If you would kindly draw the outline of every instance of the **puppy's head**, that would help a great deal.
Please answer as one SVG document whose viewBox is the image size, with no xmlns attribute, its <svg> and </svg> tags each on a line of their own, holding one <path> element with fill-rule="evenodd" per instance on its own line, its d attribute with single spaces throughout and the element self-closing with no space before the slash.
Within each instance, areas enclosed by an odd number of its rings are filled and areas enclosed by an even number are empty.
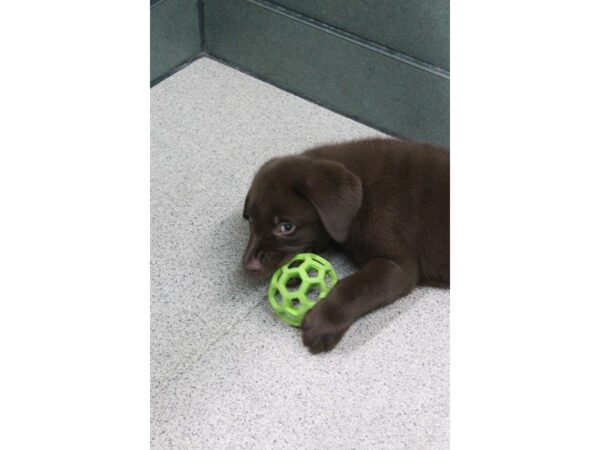
<svg viewBox="0 0 600 450">
<path fill-rule="evenodd" d="M 339 163 L 302 156 L 289 156 L 271 160 L 264 164 L 256 174 L 245 201 L 243 216 L 249 223 L 250 233 L 249 241 L 243 257 L 243 265 L 247 272 L 259 276 L 268 276 L 295 254 L 308 251 L 317 252 L 324 249 L 330 241 L 343 242 L 347 239 L 350 226 L 360 207 L 362 198 L 362 186 L 359 178 Z"/>
</svg>

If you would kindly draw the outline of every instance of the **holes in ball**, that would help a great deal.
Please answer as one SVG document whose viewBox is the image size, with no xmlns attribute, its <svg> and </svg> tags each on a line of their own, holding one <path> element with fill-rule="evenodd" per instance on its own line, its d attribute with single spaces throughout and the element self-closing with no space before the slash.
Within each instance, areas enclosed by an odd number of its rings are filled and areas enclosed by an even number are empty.
<svg viewBox="0 0 600 450">
<path fill-rule="evenodd" d="M 330 274 L 326 274 L 324 280 L 327 287 L 330 288 L 332 287 L 333 282 L 332 278 Z"/>
<path fill-rule="evenodd" d="M 310 268 L 307 273 L 309 277 L 314 278 L 318 276 L 318 271 L 316 269 L 312 268 Z"/>
<path fill-rule="evenodd" d="M 308 298 L 313 302 L 318 300 L 320 293 L 320 289 L 317 287 L 312 287 L 308 290 L 307 294 Z"/>
<path fill-rule="evenodd" d="M 303 262 L 303 260 L 299 259 L 291 262 L 288 266 L 288 268 L 295 268 L 300 266 Z"/>
<path fill-rule="evenodd" d="M 290 303 L 293 309 L 299 309 L 301 306 L 301 301 L 295 298 L 293 299 L 291 299 Z"/>
<path fill-rule="evenodd" d="M 293 277 L 288 280 L 285 285 L 287 289 L 289 292 L 293 292 L 298 291 L 302 281 L 299 277 Z"/>
<path fill-rule="evenodd" d="M 311 261 L 315 264 L 320 267 L 325 267 L 325 266 L 321 260 L 316 258 L 315 258 Z"/>
<path fill-rule="evenodd" d="M 278 305 L 282 305 L 283 303 L 283 299 L 281 293 L 278 291 L 276 291 L 274 296 L 275 300 Z"/>
</svg>

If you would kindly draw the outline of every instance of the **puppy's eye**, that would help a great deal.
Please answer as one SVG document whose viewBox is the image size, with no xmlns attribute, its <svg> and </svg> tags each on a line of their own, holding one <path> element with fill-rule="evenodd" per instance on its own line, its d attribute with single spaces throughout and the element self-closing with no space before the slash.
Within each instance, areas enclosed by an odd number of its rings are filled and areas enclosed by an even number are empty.
<svg viewBox="0 0 600 450">
<path fill-rule="evenodd" d="M 295 225 L 291 223 L 280 223 L 277 229 L 279 233 L 284 234 L 289 234 L 295 231 Z"/>
</svg>

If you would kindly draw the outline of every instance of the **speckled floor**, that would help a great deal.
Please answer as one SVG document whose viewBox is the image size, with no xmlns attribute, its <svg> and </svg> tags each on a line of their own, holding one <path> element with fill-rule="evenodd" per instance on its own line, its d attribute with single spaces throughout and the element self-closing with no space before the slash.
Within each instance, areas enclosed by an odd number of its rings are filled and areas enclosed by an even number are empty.
<svg viewBox="0 0 600 450">
<path fill-rule="evenodd" d="M 403 299 L 358 321 L 332 353 L 313 356 L 302 345 L 299 332 L 275 318 L 266 299 L 267 281 L 249 281 L 239 269 L 247 230 L 241 214 L 245 192 L 258 165 L 271 156 L 297 152 L 315 144 L 378 135 L 375 131 L 204 57 L 152 88 L 151 247 L 152 297 L 151 301 L 152 449 L 273 449 L 448 449 L 449 379 L 449 291 L 422 287 Z M 355 270 L 341 254 L 325 254 L 342 277 Z"/>
</svg>

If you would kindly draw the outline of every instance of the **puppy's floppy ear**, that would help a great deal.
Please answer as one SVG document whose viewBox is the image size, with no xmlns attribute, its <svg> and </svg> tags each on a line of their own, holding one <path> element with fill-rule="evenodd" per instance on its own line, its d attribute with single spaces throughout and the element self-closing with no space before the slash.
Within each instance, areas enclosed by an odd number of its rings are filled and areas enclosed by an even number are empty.
<svg viewBox="0 0 600 450">
<path fill-rule="evenodd" d="M 362 184 L 359 178 L 341 164 L 327 160 L 309 159 L 304 176 L 304 181 L 297 186 L 297 191 L 314 205 L 325 228 L 334 241 L 341 243 L 347 239 L 350 227 L 362 203 Z"/>
</svg>

